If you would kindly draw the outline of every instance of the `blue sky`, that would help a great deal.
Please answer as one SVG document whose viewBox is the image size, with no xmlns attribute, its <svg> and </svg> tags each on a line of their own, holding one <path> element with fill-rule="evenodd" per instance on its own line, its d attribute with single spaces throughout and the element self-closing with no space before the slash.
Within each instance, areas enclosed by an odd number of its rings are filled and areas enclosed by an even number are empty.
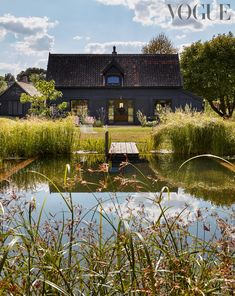
<svg viewBox="0 0 235 296">
<path fill-rule="evenodd" d="M 143 45 L 160 32 L 164 32 L 173 42 L 180 52 L 184 46 L 200 39 L 207 40 L 220 33 L 235 32 L 235 0 L 129 0 L 0 0 L 0 75 L 9 72 L 16 74 L 28 67 L 42 67 L 46 68 L 49 51 L 56 53 L 111 53 L 113 45 L 116 45 L 118 53 L 140 53 Z M 202 20 L 202 13 L 206 11 L 201 4 L 210 4 L 211 20 Z M 196 4 L 197 20 L 191 15 L 187 21 L 188 13 Z M 222 8 L 224 20 L 220 20 L 220 4 L 231 4 L 230 8 L 226 5 Z M 178 17 L 177 10 L 182 5 L 182 20 Z M 168 4 L 170 5 L 175 16 L 173 21 Z"/>
</svg>

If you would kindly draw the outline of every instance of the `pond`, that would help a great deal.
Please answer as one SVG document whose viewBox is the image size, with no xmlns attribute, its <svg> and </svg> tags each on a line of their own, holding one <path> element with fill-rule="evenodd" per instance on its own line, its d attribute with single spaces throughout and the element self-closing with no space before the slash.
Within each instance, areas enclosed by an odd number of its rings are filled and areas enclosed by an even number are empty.
<svg viewBox="0 0 235 296">
<path fill-rule="evenodd" d="M 170 194 L 165 190 L 162 201 L 162 206 L 168 208 L 167 215 L 176 215 L 182 211 L 182 220 L 188 221 L 193 219 L 199 214 L 207 218 L 207 226 L 201 222 L 202 229 L 215 227 L 207 236 L 214 235 L 216 228 L 214 221 L 218 217 L 233 223 L 233 218 L 235 207 L 235 174 L 216 160 L 207 158 L 193 160 L 179 170 L 180 165 L 186 160 L 170 155 L 151 155 L 142 157 L 140 162 L 133 165 L 124 164 L 122 168 L 114 173 L 106 173 L 106 167 L 102 165 L 104 161 L 103 156 L 75 155 L 70 158 L 62 157 L 55 159 L 37 159 L 26 167 L 13 174 L 8 180 L 0 183 L 1 199 L 14 195 L 23 196 L 27 199 L 35 198 L 36 204 L 40 208 L 46 198 L 44 219 L 54 215 L 61 217 L 62 213 L 67 213 L 67 208 L 61 195 L 67 196 L 65 192 L 70 192 L 75 205 L 85 213 L 87 221 L 97 218 L 96 212 L 102 202 L 102 209 L 115 219 L 114 213 L 125 218 L 132 217 L 154 221 L 158 217 L 160 212 L 157 201 L 161 190 L 165 185 L 169 190 Z M 16 161 L 9 160 L 1 163 L 0 176 L 16 166 Z M 64 187 L 66 164 L 69 164 L 68 179 Z"/>
</svg>

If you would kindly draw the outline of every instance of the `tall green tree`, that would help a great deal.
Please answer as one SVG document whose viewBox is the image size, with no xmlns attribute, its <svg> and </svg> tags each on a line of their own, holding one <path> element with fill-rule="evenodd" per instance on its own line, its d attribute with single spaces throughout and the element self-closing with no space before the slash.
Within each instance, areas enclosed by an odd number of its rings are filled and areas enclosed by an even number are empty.
<svg viewBox="0 0 235 296">
<path fill-rule="evenodd" d="M 29 111 L 31 115 L 42 116 L 50 116 L 50 105 L 57 99 L 61 97 L 62 97 L 62 92 L 59 91 L 55 89 L 55 83 L 53 80 L 51 81 L 40 80 L 35 83 L 35 86 L 38 91 L 38 93 L 32 96 L 28 94 L 24 93 L 22 93 L 20 99 L 21 103 L 30 103 L 31 107 Z"/>
<path fill-rule="evenodd" d="M 17 80 L 20 81 L 24 80 L 25 77 L 27 77 L 28 81 L 34 83 L 35 81 L 35 79 L 40 80 L 45 80 L 46 76 L 46 70 L 39 68 L 34 67 L 32 68 L 28 68 L 24 71 L 21 71 L 17 76 Z"/>
<path fill-rule="evenodd" d="M 160 34 L 150 40 L 150 42 L 142 48 L 142 53 L 145 54 L 173 54 L 177 53 L 177 49 L 174 46 L 172 42 L 164 33 L 160 33 Z"/>
<path fill-rule="evenodd" d="M 6 90 L 8 85 L 7 86 L 7 82 L 6 82 L 4 77 L 2 76 L 0 76 L 0 94 Z"/>
<path fill-rule="evenodd" d="M 231 33 L 219 35 L 204 43 L 200 41 L 194 43 L 190 46 L 185 48 L 181 55 L 181 67 L 184 80 L 184 84 L 185 88 L 201 96 L 206 99 L 213 110 L 222 117 L 227 118 L 232 116 L 235 108 L 235 36 Z"/>
<path fill-rule="evenodd" d="M 5 74 L 5 81 L 6 81 L 8 86 L 9 86 L 15 82 L 15 78 L 13 74 L 9 73 Z"/>
</svg>

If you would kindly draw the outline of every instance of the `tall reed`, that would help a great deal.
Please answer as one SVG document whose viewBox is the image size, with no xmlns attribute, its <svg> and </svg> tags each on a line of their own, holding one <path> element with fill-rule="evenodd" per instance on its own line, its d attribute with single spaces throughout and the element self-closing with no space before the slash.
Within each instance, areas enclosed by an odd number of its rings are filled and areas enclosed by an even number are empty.
<svg viewBox="0 0 235 296">
<path fill-rule="evenodd" d="M 0 157 L 28 157 L 47 154 L 51 155 L 71 153 L 73 149 L 73 145 L 75 132 L 75 128 L 73 124 L 70 120 L 61 120 L 55 121 L 38 119 L 24 120 L 2 120 L 0 122 Z"/>
<path fill-rule="evenodd" d="M 164 143 L 168 143 L 175 154 L 187 155 L 195 155 L 209 153 L 219 155 L 235 155 L 235 123 L 232 121 L 224 120 L 220 118 L 213 118 L 203 114 L 195 113 L 186 113 L 179 111 L 175 113 L 168 113 L 164 122 L 154 129 L 154 144 L 156 149 L 162 146 L 164 147 Z"/>
</svg>

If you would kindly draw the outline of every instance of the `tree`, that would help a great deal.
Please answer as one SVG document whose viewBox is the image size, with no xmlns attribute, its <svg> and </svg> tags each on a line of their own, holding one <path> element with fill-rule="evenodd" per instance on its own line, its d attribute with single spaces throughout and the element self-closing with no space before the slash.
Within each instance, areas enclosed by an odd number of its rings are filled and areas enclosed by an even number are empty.
<svg viewBox="0 0 235 296">
<path fill-rule="evenodd" d="M 177 49 L 175 48 L 174 48 L 173 44 L 169 38 L 163 33 L 160 33 L 160 34 L 150 40 L 150 41 L 147 45 L 142 48 L 142 53 L 145 54 L 173 54 L 177 53 Z"/>
<path fill-rule="evenodd" d="M 0 94 L 6 90 L 7 88 L 7 82 L 6 82 L 4 77 L 2 76 L 0 76 Z"/>
<path fill-rule="evenodd" d="M 199 41 L 184 49 L 183 53 L 181 55 L 181 65 L 185 88 L 196 93 L 206 99 L 215 112 L 222 117 L 227 118 L 232 116 L 235 106 L 235 38 L 232 33 L 219 35 L 217 37 L 213 37 L 212 40 L 203 43 Z"/>
<path fill-rule="evenodd" d="M 20 99 L 21 103 L 30 103 L 31 107 L 29 111 L 32 115 L 48 116 L 52 115 L 50 113 L 50 106 L 52 102 L 61 97 L 62 97 L 62 92 L 56 90 L 55 87 L 55 83 L 53 80 L 51 81 L 40 80 L 36 82 L 35 86 L 38 91 L 38 93 L 33 96 L 28 95 L 30 94 L 22 93 Z M 62 102 L 62 107 L 64 107 L 64 105 Z"/>
<path fill-rule="evenodd" d="M 9 73 L 5 74 L 5 81 L 6 81 L 8 86 L 14 83 L 15 82 L 15 78 L 13 74 Z"/>
<path fill-rule="evenodd" d="M 26 76 L 29 82 L 35 82 L 35 77 L 38 80 L 45 80 L 46 76 L 46 70 L 39 68 L 34 67 L 32 68 L 28 68 L 24 71 L 21 71 L 17 76 L 17 80 L 19 81 L 23 81 Z"/>
</svg>

